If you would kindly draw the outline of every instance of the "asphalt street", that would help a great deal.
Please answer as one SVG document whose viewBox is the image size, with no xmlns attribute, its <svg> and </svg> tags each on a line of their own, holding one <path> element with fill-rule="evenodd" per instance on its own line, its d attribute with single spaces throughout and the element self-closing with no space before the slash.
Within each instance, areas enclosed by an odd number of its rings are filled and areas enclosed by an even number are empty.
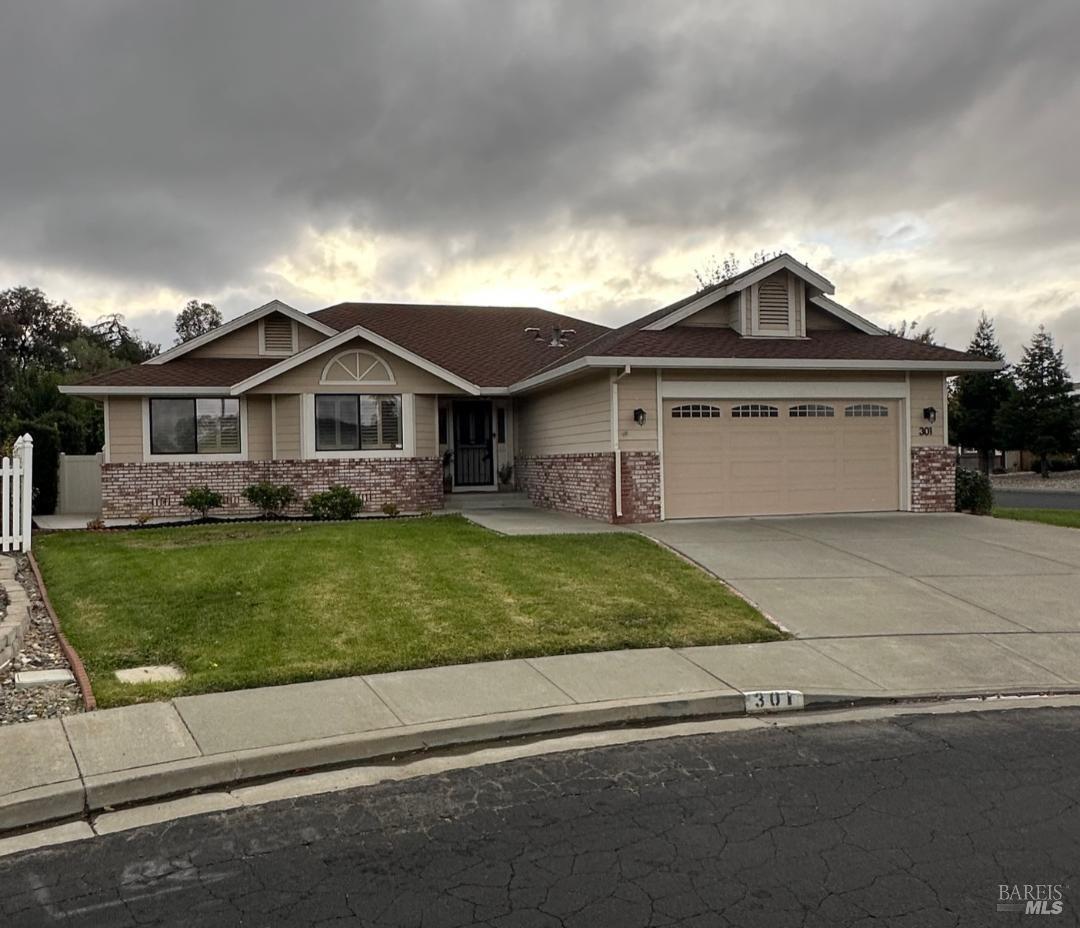
<svg viewBox="0 0 1080 928">
<path fill-rule="evenodd" d="M 1018 491 L 995 489 L 994 493 L 996 506 L 1012 508 L 1072 509 L 1080 509 L 1080 493 L 1073 492 L 1028 490 Z"/>
<path fill-rule="evenodd" d="M 1077 924 L 1080 896 L 1080 709 L 1045 709 L 923 716 L 668 739 L 552 755 L 178 821 L 0 859 L 0 926 L 253 925 L 459 926 L 625 928 L 636 926 L 903 926 L 915 928 L 1028 924 L 1034 916 L 996 911 L 1003 885 L 1056 885 L 1063 908 L 1050 924 Z"/>
</svg>

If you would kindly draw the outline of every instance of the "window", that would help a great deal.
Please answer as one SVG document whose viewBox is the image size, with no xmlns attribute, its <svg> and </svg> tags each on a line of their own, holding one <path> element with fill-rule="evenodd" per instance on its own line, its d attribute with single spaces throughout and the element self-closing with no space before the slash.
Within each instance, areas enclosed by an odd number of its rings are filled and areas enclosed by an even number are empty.
<svg viewBox="0 0 1080 928">
<path fill-rule="evenodd" d="M 812 404 L 801 404 L 793 406 L 789 408 L 789 416 L 799 418 L 832 418 L 835 414 L 834 408 L 828 405 L 810 403 Z"/>
<path fill-rule="evenodd" d="M 323 451 L 394 450 L 402 447 L 401 395 L 337 395 L 321 394 L 316 396 L 316 450 Z"/>
<path fill-rule="evenodd" d="M 861 403 L 847 406 L 845 409 L 845 417 L 888 417 L 888 407 L 880 404 Z"/>
<path fill-rule="evenodd" d="M 714 405 L 693 403 L 691 404 L 685 404 L 673 407 L 671 412 L 672 418 L 717 418 L 721 417 L 721 409 Z"/>
<path fill-rule="evenodd" d="M 496 409 L 496 417 L 497 443 L 505 443 L 506 439 L 506 410 L 501 407 Z"/>
<path fill-rule="evenodd" d="M 732 407 L 731 414 L 732 418 L 773 418 L 778 417 L 778 407 L 769 405 L 752 403 L 739 405 Z"/>
<path fill-rule="evenodd" d="M 239 398 L 153 398 L 149 400 L 150 424 L 150 454 L 216 454 L 237 453 L 241 451 Z"/>
</svg>

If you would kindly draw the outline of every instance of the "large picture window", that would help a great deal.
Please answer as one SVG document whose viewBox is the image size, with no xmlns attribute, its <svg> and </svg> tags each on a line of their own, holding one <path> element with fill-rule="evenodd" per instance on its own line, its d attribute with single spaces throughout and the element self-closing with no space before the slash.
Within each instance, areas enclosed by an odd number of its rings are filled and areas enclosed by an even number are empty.
<svg viewBox="0 0 1080 928">
<path fill-rule="evenodd" d="M 151 454 L 216 454 L 237 453 L 241 452 L 240 421 L 240 402 L 238 398 L 153 398 L 149 400 Z"/>
<path fill-rule="evenodd" d="M 394 450 L 402 448 L 401 396 L 377 394 L 318 394 L 316 398 L 316 451 Z"/>
</svg>

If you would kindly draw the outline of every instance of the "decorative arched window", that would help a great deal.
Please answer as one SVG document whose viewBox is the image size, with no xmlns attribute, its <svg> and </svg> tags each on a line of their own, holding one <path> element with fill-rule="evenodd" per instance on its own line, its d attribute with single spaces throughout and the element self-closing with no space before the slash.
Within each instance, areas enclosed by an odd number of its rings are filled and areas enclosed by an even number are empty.
<svg viewBox="0 0 1080 928">
<path fill-rule="evenodd" d="M 750 403 L 733 406 L 731 412 L 732 418 L 775 418 L 779 416 L 778 407 L 765 404 Z"/>
<path fill-rule="evenodd" d="M 830 418 L 835 416 L 835 411 L 833 407 L 825 404 L 810 403 L 794 405 L 789 408 L 789 416 L 797 418 Z"/>
<path fill-rule="evenodd" d="M 708 404 L 692 403 L 673 407 L 671 412 L 672 418 L 720 418 L 722 414 L 720 407 Z"/>
<path fill-rule="evenodd" d="M 324 384 L 349 384 L 360 383 L 368 385 L 390 385 L 396 382 L 390 368 L 385 361 L 369 351 L 358 349 L 350 349 L 339 353 L 329 360 L 323 369 L 320 382 Z"/>
<path fill-rule="evenodd" d="M 888 407 L 882 404 L 864 403 L 860 403 L 847 406 L 844 413 L 845 417 L 888 417 Z"/>
</svg>

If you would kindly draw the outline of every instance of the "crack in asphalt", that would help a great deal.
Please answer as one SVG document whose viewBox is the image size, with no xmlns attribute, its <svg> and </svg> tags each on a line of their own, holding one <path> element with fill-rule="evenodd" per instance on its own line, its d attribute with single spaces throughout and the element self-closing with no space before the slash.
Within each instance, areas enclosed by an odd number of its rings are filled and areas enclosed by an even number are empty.
<svg viewBox="0 0 1080 928">
<path fill-rule="evenodd" d="M 349 926 L 440 928 L 481 925 L 496 928 L 651 928 L 655 926 L 899 926 L 927 928 L 994 925 L 998 883 L 1063 883 L 1066 909 L 1054 924 L 1076 924 L 1080 903 L 1080 709 L 1049 708 L 942 715 L 694 736 L 566 752 L 168 822 L 0 860 L 0 926 Z"/>
</svg>

